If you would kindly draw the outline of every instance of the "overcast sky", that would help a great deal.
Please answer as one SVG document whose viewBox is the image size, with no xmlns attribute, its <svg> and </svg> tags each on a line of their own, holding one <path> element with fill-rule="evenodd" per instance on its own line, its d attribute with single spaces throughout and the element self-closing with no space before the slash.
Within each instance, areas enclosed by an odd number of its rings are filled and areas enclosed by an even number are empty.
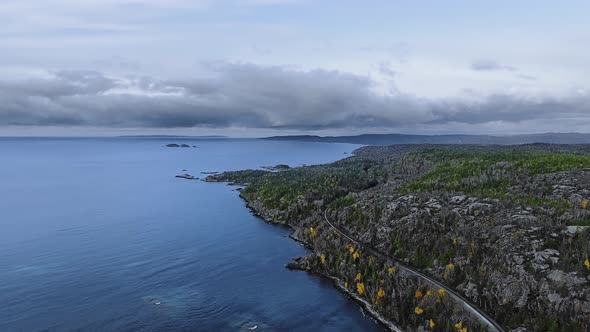
<svg viewBox="0 0 590 332">
<path fill-rule="evenodd" d="M 447 1 L 243 0 L 2 0 L 0 7 L 0 134 L 158 133 L 203 134 L 217 133 L 238 136 L 304 133 L 320 134 L 397 133 L 480 133 L 503 134 L 541 132 L 590 132 L 590 1 L 493 1 L 451 0 Z"/>
</svg>

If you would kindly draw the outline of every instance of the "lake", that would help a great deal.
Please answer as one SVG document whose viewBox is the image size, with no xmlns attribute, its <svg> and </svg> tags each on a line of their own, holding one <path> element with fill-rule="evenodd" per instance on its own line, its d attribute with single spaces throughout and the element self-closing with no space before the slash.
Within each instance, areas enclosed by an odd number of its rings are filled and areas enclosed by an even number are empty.
<svg viewBox="0 0 590 332">
<path fill-rule="evenodd" d="M 250 214 L 234 188 L 223 184 L 179 179 L 174 176 L 185 172 L 203 178 L 202 172 L 246 169 L 278 164 L 299 165 L 331 162 L 344 157 L 358 146 L 347 144 L 266 141 L 250 139 L 107 138 L 0 138 L 0 331 L 247 331 L 257 325 L 256 331 L 382 331 L 381 327 L 362 313 L 358 305 L 336 290 L 329 281 L 301 272 L 287 270 L 284 266 L 291 258 L 306 255 L 306 249 L 288 237 L 289 229 L 267 224 Z M 166 148 L 167 143 L 187 143 L 196 148 Z"/>
</svg>

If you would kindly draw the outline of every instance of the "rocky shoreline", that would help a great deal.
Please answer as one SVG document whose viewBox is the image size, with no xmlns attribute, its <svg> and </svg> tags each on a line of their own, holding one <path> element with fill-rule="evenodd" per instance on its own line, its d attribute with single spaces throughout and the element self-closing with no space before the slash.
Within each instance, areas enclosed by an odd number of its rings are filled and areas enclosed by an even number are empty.
<svg viewBox="0 0 590 332">
<path fill-rule="evenodd" d="M 346 288 L 341 280 L 334 276 L 318 273 L 305 264 L 306 257 L 297 257 L 285 265 L 286 269 L 302 271 L 326 279 L 331 280 L 335 288 L 342 292 L 345 295 L 357 302 L 362 309 L 371 316 L 373 320 L 386 329 L 393 332 L 403 332 L 400 328 L 377 312 L 368 301 L 358 296 L 353 292 Z M 256 201 L 250 201 L 242 194 L 238 187 L 239 196 L 243 201 L 250 213 L 264 222 L 274 226 L 288 227 L 291 231 L 288 237 L 301 244 L 307 249 L 314 253 L 314 248 L 312 244 L 306 241 L 305 237 L 299 236 L 303 232 L 302 228 L 284 221 L 277 220 L 273 218 L 271 213 Z M 202 179 L 207 182 L 219 182 L 211 178 Z M 239 184 L 229 182 L 228 186 L 239 186 Z"/>
<path fill-rule="evenodd" d="M 392 332 L 402 332 L 404 330 L 378 312 L 369 301 L 361 297 L 356 293 L 345 286 L 345 282 L 336 276 L 328 274 L 311 266 L 310 259 L 319 256 L 312 243 L 308 242 L 303 228 L 283 220 L 278 220 L 272 217 L 275 212 L 269 210 L 263 207 L 261 203 L 257 201 L 251 201 L 242 195 L 240 188 L 238 188 L 239 195 L 250 212 L 250 213 L 264 222 L 271 225 L 290 228 L 291 232 L 288 237 L 301 244 L 307 249 L 311 251 L 311 255 L 300 257 L 295 257 L 285 265 L 286 269 L 302 271 L 318 277 L 330 280 L 335 288 L 357 303 L 363 311 L 369 315 L 373 320 L 385 329 Z M 212 182 L 220 182 L 210 179 L 203 179 L 203 181 Z M 229 186 L 239 186 L 235 183 L 228 183 Z"/>
<path fill-rule="evenodd" d="M 588 329 L 590 313 L 590 230 L 590 146 L 531 145 L 510 147 L 486 146 L 413 146 L 365 147 L 355 151 L 355 156 L 329 164 L 290 169 L 279 172 L 249 170 L 216 174 L 205 180 L 241 185 L 240 195 L 252 212 L 268 223 L 286 225 L 293 230 L 290 237 L 306 244 L 313 252 L 288 264 L 289 268 L 302 270 L 334 280 L 336 287 L 366 302 L 373 311 L 372 316 L 382 322 L 393 322 L 403 330 L 414 331 L 437 330 L 468 331 L 504 330 L 498 323 L 512 331 L 572 331 Z"/>
<path fill-rule="evenodd" d="M 391 332 L 402 332 L 402 330 L 393 323 L 385 318 L 374 309 L 369 302 L 344 287 L 344 284 L 341 280 L 334 276 L 322 274 L 315 271 L 305 264 L 305 257 L 297 257 L 285 265 L 286 269 L 302 271 L 326 279 L 331 280 L 335 288 L 353 300 L 380 325 Z M 251 202 L 240 193 L 239 196 L 244 201 L 245 205 L 254 216 L 271 225 L 286 227 L 292 230 L 288 237 L 301 244 L 307 249 L 314 253 L 314 247 L 302 237 L 298 236 L 302 232 L 301 228 L 283 221 L 274 220 L 266 210 L 258 204 Z M 236 184 L 230 183 L 227 185 L 235 186 Z"/>
</svg>

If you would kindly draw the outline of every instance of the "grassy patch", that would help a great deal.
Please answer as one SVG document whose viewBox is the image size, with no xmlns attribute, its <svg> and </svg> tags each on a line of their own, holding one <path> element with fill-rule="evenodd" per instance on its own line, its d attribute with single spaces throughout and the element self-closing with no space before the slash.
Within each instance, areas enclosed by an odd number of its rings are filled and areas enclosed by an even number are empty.
<svg viewBox="0 0 590 332">
<path fill-rule="evenodd" d="M 534 175 L 559 172 L 574 169 L 590 167 L 590 155 L 567 153 L 514 150 L 493 151 L 442 148 L 438 149 L 428 149 L 414 153 L 433 162 L 436 166 L 422 177 L 406 184 L 402 190 L 420 192 L 437 190 L 451 192 L 457 192 L 506 200 L 511 199 L 522 204 L 533 205 L 545 205 L 557 207 L 566 207 L 570 204 L 564 200 L 558 201 L 525 193 L 519 194 L 510 193 L 508 188 Z"/>
<path fill-rule="evenodd" d="M 583 218 L 571 221 L 569 224 L 571 226 L 590 226 L 590 217 L 585 217 Z"/>
</svg>

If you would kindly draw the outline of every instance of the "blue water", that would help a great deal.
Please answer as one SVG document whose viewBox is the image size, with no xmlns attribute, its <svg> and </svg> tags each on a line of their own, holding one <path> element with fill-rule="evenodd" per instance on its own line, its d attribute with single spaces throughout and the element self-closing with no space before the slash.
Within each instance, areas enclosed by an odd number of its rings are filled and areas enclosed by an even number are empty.
<svg viewBox="0 0 590 332">
<path fill-rule="evenodd" d="M 339 159 L 354 149 L 354 145 L 217 139 L 189 141 L 198 148 L 164 148 L 163 144 L 182 141 L 171 139 L 105 138 L 99 139 L 16 139 L 2 138 L 0 144 L 0 331 L 240 331 L 258 325 L 257 331 L 378 331 L 380 327 L 362 314 L 357 305 L 335 290 L 329 282 L 302 272 L 289 271 L 283 267 L 291 258 L 307 254 L 305 249 L 285 236 L 290 232 L 285 228 L 269 225 L 251 215 L 231 186 L 175 178 L 183 169 L 200 178 L 202 171 L 233 170 L 285 163 L 291 165 L 323 163 Z"/>
</svg>

